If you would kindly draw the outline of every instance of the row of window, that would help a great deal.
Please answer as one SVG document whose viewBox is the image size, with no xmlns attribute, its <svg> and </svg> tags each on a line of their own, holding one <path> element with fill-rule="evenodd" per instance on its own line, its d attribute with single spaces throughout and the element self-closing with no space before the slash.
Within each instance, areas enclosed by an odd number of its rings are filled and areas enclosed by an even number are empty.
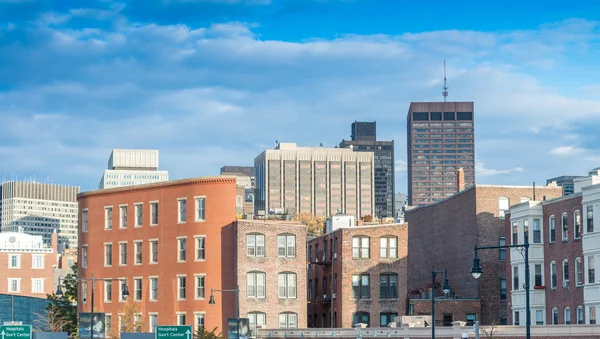
<svg viewBox="0 0 600 339">
<path fill-rule="evenodd" d="M 379 299 L 398 299 L 398 277 L 396 273 L 381 273 L 379 281 Z M 352 275 L 352 284 L 353 298 L 358 299 L 371 299 L 371 293 L 370 274 L 366 273 L 361 274 L 356 274 Z M 328 292 L 327 277 L 323 277 L 321 281 L 315 278 L 313 286 L 313 280 L 309 278 L 308 287 L 308 299 L 312 300 L 313 296 L 319 300 L 323 294 L 324 298 L 329 298 Z M 332 290 L 334 293 L 337 289 L 337 274 L 335 274 L 332 286 Z"/>
<path fill-rule="evenodd" d="M 21 268 L 21 254 L 9 254 L 8 257 L 8 268 Z M 44 267 L 44 254 L 32 254 L 32 264 L 31 268 L 36 269 L 43 269 Z"/>
<path fill-rule="evenodd" d="M 516 221 L 512 223 L 512 244 L 518 244 L 529 240 L 530 233 L 529 230 L 529 220 L 524 220 L 522 221 Z M 582 234 L 582 226 L 580 212 L 581 211 L 577 210 L 573 212 L 573 220 L 572 224 L 574 232 L 574 239 L 580 239 Z M 533 235 L 532 243 L 537 244 L 542 243 L 541 226 L 541 219 L 537 218 L 533 218 Z M 569 241 L 569 224 L 567 212 L 566 212 L 561 215 L 561 229 L 562 241 Z M 554 214 L 548 218 L 549 243 L 554 243 L 556 240 L 556 220 Z M 588 206 L 586 222 L 587 227 L 586 228 L 587 233 L 594 232 L 593 211 L 593 206 Z M 518 234 L 522 232 L 521 236 Z"/>
<path fill-rule="evenodd" d="M 249 321 L 250 332 L 250 337 L 256 337 L 256 332 L 257 328 L 267 327 L 267 321 L 266 313 L 260 312 L 250 312 L 247 314 Z M 284 312 L 278 314 L 278 324 L 279 328 L 284 329 L 292 329 L 298 327 L 298 317 L 297 313 L 289 312 Z"/>
<path fill-rule="evenodd" d="M 575 260 L 575 285 L 578 287 L 582 286 L 583 282 L 583 272 L 581 258 L 577 257 Z M 543 271 L 541 264 L 534 264 L 534 286 L 545 286 Z M 568 288 L 570 279 L 568 259 L 564 259 L 562 263 L 562 284 L 563 288 Z M 557 266 L 555 261 L 550 261 L 550 289 L 557 289 Z M 518 290 L 521 288 L 519 282 L 520 266 L 513 266 L 513 290 Z M 595 271 L 593 257 L 589 257 L 592 261 L 591 269 L 588 272 L 589 283 L 595 283 Z"/>
<path fill-rule="evenodd" d="M 246 249 L 247 247 L 246 255 L 249 257 L 264 257 L 266 253 L 265 244 L 265 234 L 255 233 L 257 234 L 248 234 L 246 240 Z M 296 257 L 296 236 L 288 234 L 277 235 L 277 253 L 278 257 Z"/>
<path fill-rule="evenodd" d="M 278 280 L 278 299 L 295 299 L 297 296 L 297 278 L 295 273 L 291 272 L 283 272 L 277 274 Z M 261 299 L 266 298 L 266 272 L 249 272 L 247 275 L 247 298 L 256 298 Z"/>
<path fill-rule="evenodd" d="M 31 293 L 44 293 L 44 278 L 31 278 Z M 8 278 L 8 292 L 13 293 L 21 293 L 21 278 Z"/>
<path fill-rule="evenodd" d="M 200 222 L 205 220 L 206 206 L 206 197 L 194 197 L 195 207 L 195 221 Z M 177 205 L 178 210 L 177 217 L 177 223 L 183 223 L 187 222 L 187 198 L 177 198 Z M 143 203 L 134 203 L 134 214 L 133 227 L 142 227 L 143 222 L 144 208 Z M 150 207 L 150 226 L 156 226 L 159 222 L 159 201 L 153 201 L 149 203 Z M 119 206 L 119 228 L 128 228 L 128 204 L 124 204 Z M 104 228 L 110 231 L 113 227 L 113 206 L 105 207 L 104 214 Z M 84 209 L 81 213 L 82 227 L 83 232 L 88 232 L 89 223 L 88 210 Z"/>
<path fill-rule="evenodd" d="M 572 318 L 571 311 L 569 307 L 565 307 L 563 310 L 563 324 L 570 324 L 574 323 L 579 324 L 585 324 L 584 315 L 584 309 L 582 306 L 578 306 L 576 310 L 575 318 L 575 322 L 572 322 Z M 553 325 L 559 324 L 559 311 L 557 307 L 553 307 L 551 310 L 551 321 Z M 596 313 L 595 306 L 591 306 L 588 310 L 589 310 L 588 315 L 589 324 L 596 324 Z M 520 325 L 522 321 L 521 317 L 525 317 L 524 312 L 518 311 L 514 311 L 513 324 L 516 325 Z M 544 314 L 543 310 L 536 310 L 536 316 L 535 325 L 544 325 Z"/>
</svg>

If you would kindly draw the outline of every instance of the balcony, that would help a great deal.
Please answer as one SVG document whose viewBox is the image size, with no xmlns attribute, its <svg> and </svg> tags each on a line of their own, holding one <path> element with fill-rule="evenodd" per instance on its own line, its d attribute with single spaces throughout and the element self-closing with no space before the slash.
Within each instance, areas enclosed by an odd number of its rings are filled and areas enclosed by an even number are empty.
<svg viewBox="0 0 600 339">
<path fill-rule="evenodd" d="M 309 258 L 311 264 L 324 265 L 329 265 L 332 263 L 331 258 L 331 254 L 329 253 L 324 253 L 324 251 L 318 251 L 314 257 L 311 255 L 309 256 L 310 260 Z"/>
<path fill-rule="evenodd" d="M 326 291 L 325 289 L 325 291 L 317 289 L 315 292 L 316 294 L 314 300 L 321 303 L 331 303 L 332 299 L 331 294 Z"/>
</svg>

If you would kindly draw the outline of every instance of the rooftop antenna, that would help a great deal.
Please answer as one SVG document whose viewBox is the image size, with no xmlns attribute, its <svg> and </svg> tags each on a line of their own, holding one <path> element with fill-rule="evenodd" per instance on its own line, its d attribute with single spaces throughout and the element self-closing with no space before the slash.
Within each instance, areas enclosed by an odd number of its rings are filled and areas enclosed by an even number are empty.
<svg viewBox="0 0 600 339">
<path fill-rule="evenodd" d="M 447 101 L 448 91 L 446 75 L 446 60 L 444 60 L 444 83 L 443 90 L 442 94 L 444 98 L 444 102 L 446 102 Z"/>
</svg>

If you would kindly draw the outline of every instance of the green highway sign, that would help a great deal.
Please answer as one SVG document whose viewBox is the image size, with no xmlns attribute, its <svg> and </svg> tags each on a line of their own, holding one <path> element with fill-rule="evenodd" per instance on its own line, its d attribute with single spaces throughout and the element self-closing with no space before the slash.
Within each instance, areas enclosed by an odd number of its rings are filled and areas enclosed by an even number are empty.
<svg viewBox="0 0 600 339">
<path fill-rule="evenodd" d="M 31 325 L 0 325 L 0 339 L 32 339 L 32 332 Z"/>
<path fill-rule="evenodd" d="M 186 325 L 176 325 L 172 326 L 156 326 L 156 332 L 155 339 L 192 339 L 193 335 L 192 326 Z"/>
</svg>

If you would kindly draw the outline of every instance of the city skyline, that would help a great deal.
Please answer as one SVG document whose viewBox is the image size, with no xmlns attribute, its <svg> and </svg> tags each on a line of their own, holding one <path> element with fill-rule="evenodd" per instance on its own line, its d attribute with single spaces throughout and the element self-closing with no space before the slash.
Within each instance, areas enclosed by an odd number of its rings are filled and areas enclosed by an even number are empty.
<svg viewBox="0 0 600 339">
<path fill-rule="evenodd" d="M 354 121 L 379 121 L 379 138 L 396 141 L 396 192 L 407 192 L 405 114 L 411 101 L 442 101 L 443 59 L 447 60 L 449 101 L 475 101 L 477 113 L 477 183 L 528 184 L 563 175 L 583 175 L 598 164 L 598 138 L 594 133 L 600 125 L 599 71 L 592 61 L 597 60 L 598 4 L 590 2 L 570 4 L 568 8 L 545 3 L 544 7 L 557 9 L 540 13 L 537 1 L 526 4 L 511 1 L 491 12 L 485 5 L 441 7 L 378 1 L 292 1 L 213 1 L 189 2 L 95 2 L 34 6 L 35 1 L 0 3 L 2 43 L 0 61 L 7 66 L 0 81 L 0 118 L 4 119 L 0 132 L 0 176 L 49 178 L 52 183 L 79 185 L 83 191 L 94 189 L 107 153 L 114 148 L 153 149 L 160 150 L 162 167 L 175 179 L 217 174 L 220 167 L 233 162 L 248 166 L 261 150 L 273 146 L 276 140 L 332 147 L 348 135 L 347 125 Z M 438 20 L 445 16 L 463 20 Z"/>
</svg>

